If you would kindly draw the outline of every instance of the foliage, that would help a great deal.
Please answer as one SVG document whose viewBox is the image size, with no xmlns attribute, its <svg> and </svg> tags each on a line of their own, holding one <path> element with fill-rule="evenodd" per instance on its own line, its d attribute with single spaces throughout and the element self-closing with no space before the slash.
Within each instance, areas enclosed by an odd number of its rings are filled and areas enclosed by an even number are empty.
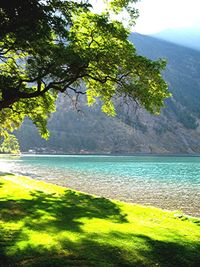
<svg viewBox="0 0 200 267">
<path fill-rule="evenodd" d="M 55 266 L 92 266 L 107 267 L 122 266 L 143 266 L 147 267 L 154 266 L 166 267 L 171 266 L 199 266 L 200 256 L 199 252 L 200 246 L 200 219 L 186 217 L 179 212 L 169 212 L 151 207 L 145 207 L 119 202 L 84 194 L 51 184 L 13 175 L 5 175 L 0 177 L 1 205 L 0 214 L 0 249 L 1 253 L 0 266 L 7 266 L 29 267 L 40 266 L 46 267 Z"/>
<path fill-rule="evenodd" d="M 25 117 L 29 117 L 38 128 L 43 137 L 48 137 L 46 126 L 46 121 L 51 112 L 55 111 L 55 103 L 59 92 L 69 95 L 75 93 L 77 101 L 79 94 L 87 94 L 88 105 L 92 105 L 98 97 L 102 102 L 102 110 L 111 115 L 116 114 L 113 102 L 114 97 L 124 97 L 136 101 L 151 112 L 158 113 L 163 104 L 163 99 L 170 96 L 166 84 L 161 76 L 161 71 L 165 66 L 165 61 L 159 60 L 154 62 L 136 54 L 134 46 L 127 40 L 129 32 L 120 21 L 113 20 L 111 16 L 113 12 L 118 14 L 125 10 L 129 13 L 133 24 L 138 12 L 131 6 L 136 0 L 124 1 L 118 0 L 106 2 L 111 9 L 101 14 L 95 14 L 87 1 L 71 1 L 51 0 L 47 1 L 37 0 L 24 0 L 8 2 L 3 0 L 0 7 L 0 105 L 1 135 L 5 135 L 7 131 L 12 131 L 20 126 Z"/>
<path fill-rule="evenodd" d="M 160 58 L 166 58 L 168 63 L 164 75 L 165 79 L 169 85 L 169 89 L 172 93 L 173 97 L 165 101 L 166 108 L 162 110 L 161 116 L 151 116 L 142 110 L 129 103 L 124 104 L 122 99 L 115 102 L 117 116 L 113 118 L 105 115 L 100 110 L 100 106 L 88 107 L 85 106 L 85 96 L 79 98 L 79 103 L 77 109 L 82 111 L 77 113 L 70 105 L 69 99 L 60 97 L 60 101 L 58 108 L 49 121 L 48 127 L 51 133 L 49 141 L 42 140 L 38 134 L 36 129 L 26 122 L 17 134 L 22 151 L 27 151 L 30 149 L 37 149 L 38 153 L 41 147 L 46 148 L 46 151 L 57 151 L 57 153 L 79 153 L 81 149 L 92 151 L 95 153 L 103 153 L 110 152 L 114 153 L 120 149 L 120 153 L 129 152 L 141 152 L 141 145 L 145 143 L 145 149 L 143 146 L 143 153 L 151 145 L 158 148 L 152 152 L 187 153 L 193 151 L 196 153 L 200 153 L 200 136 L 197 129 L 192 131 L 186 129 L 194 129 L 198 126 L 198 122 L 200 117 L 200 107 L 199 103 L 200 95 L 200 82 L 199 78 L 200 66 L 200 52 L 161 41 L 151 37 L 132 33 L 131 38 L 140 54 L 155 59 Z M 122 120 L 122 124 L 119 120 Z"/>
<path fill-rule="evenodd" d="M 17 139 L 14 135 L 8 134 L 10 135 L 7 135 L 4 139 L 4 140 L 0 146 L 0 152 L 5 153 L 18 154 L 20 153 L 20 149 Z"/>
</svg>

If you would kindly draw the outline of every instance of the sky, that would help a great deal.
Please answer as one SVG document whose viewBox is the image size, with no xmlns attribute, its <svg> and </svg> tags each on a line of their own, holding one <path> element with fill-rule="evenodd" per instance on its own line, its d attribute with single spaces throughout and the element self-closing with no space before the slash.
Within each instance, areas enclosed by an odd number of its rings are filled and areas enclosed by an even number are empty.
<svg viewBox="0 0 200 267">
<path fill-rule="evenodd" d="M 137 5 L 140 12 L 140 16 L 137 20 L 135 31 L 146 34 L 159 32 L 171 28 L 199 28 L 200 31 L 200 0 L 141 0 Z"/>
<path fill-rule="evenodd" d="M 136 26 L 131 30 L 144 34 L 150 34 L 160 32 L 166 29 L 175 28 L 195 28 L 200 30 L 200 0 L 139 0 L 141 1 L 136 5 L 139 10 L 140 16 L 136 22 Z M 91 0 L 92 4 L 94 5 L 96 9 L 102 9 L 102 5 L 101 0 Z"/>
</svg>

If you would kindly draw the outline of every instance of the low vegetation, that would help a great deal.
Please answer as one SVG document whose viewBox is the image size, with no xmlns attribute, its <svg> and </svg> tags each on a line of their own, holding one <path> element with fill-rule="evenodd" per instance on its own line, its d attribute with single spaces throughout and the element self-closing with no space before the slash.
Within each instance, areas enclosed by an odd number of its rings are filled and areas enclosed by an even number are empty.
<svg viewBox="0 0 200 267">
<path fill-rule="evenodd" d="M 124 266 L 167 266 L 194 266 L 200 266 L 200 219 L 184 216 L 177 212 L 169 212 L 151 207 L 146 207 L 119 202 L 84 194 L 76 191 L 24 177 L 7 174 L 0 175 L 0 266 L 21 266 L 26 267 L 35 266 L 40 267 L 55 266 L 93 266 L 97 267 Z"/>
</svg>

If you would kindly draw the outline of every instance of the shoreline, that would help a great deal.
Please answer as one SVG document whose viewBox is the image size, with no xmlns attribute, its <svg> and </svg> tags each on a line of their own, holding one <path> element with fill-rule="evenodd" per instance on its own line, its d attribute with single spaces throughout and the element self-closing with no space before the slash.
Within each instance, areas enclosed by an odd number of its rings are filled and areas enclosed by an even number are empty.
<svg viewBox="0 0 200 267">
<path fill-rule="evenodd" d="M 12 172 L 14 173 L 4 173 L 3 175 L 9 175 L 17 177 L 24 177 L 33 181 L 38 182 L 43 182 L 48 184 L 51 186 L 55 186 L 53 185 L 63 188 L 61 189 L 65 189 L 73 191 L 86 195 L 88 195 L 99 198 L 103 198 L 107 199 L 111 201 L 123 203 L 133 205 L 139 206 L 147 208 L 154 208 L 159 209 L 165 212 L 174 212 L 178 215 L 176 216 L 191 218 L 200 219 L 200 212 L 198 213 L 186 212 L 183 210 L 176 208 L 177 207 L 172 208 L 168 208 L 162 204 L 161 205 L 162 202 L 160 198 L 158 198 L 159 205 L 156 201 L 155 204 L 151 203 L 142 202 L 137 199 L 135 199 L 135 201 L 130 200 L 132 199 L 127 199 L 118 195 L 116 195 L 116 197 L 109 196 L 106 194 L 102 194 L 98 193 L 98 191 L 94 192 L 94 190 L 84 190 L 81 188 L 77 187 L 73 187 L 65 185 L 63 185 L 57 182 L 54 182 L 50 180 L 43 178 L 41 179 L 36 176 L 25 175 L 16 173 Z M 141 195 L 141 192 L 138 192 L 138 195 Z M 2 174 L 0 171 L 0 178 Z"/>
<path fill-rule="evenodd" d="M 82 179 L 76 178 L 73 179 L 72 177 L 63 179 L 53 178 L 47 178 L 44 176 L 39 177 L 35 175 L 24 174 L 32 179 L 46 182 L 81 192 L 85 194 L 95 195 L 101 197 L 132 204 L 141 205 L 148 207 L 154 207 L 169 211 L 177 211 L 180 213 L 186 214 L 188 216 L 200 217 L 199 191 L 195 192 L 190 192 L 190 197 L 184 195 L 180 190 L 179 194 L 175 194 L 169 187 L 157 188 L 155 186 L 148 189 L 148 188 L 137 183 L 136 188 L 130 188 L 128 183 L 119 184 L 115 183 L 108 182 L 95 180 L 90 181 Z"/>
<path fill-rule="evenodd" d="M 184 175 L 185 162 L 197 162 L 196 169 L 196 181 L 190 183 L 190 178 L 189 174 L 195 170 L 190 168 L 190 173 L 187 172 L 185 176 L 174 176 L 172 171 L 159 178 L 160 164 L 152 165 L 155 162 L 164 162 L 165 170 L 168 172 L 168 162 L 173 164 L 174 159 L 166 160 L 159 159 L 149 161 L 147 157 L 143 157 L 144 161 L 137 169 L 132 168 L 130 174 L 126 175 L 126 168 L 131 168 L 135 165 L 124 165 L 125 168 L 120 169 L 121 162 L 125 164 L 133 161 L 126 157 L 122 157 L 122 161 L 116 157 L 107 156 L 71 155 L 60 156 L 52 155 L 28 155 L 23 158 L 14 158 L 6 159 L 6 157 L 0 161 L 1 170 L 14 173 L 18 175 L 28 176 L 36 180 L 40 180 L 68 188 L 94 195 L 111 199 L 115 199 L 123 202 L 156 207 L 166 210 L 178 210 L 190 216 L 200 217 L 200 187 L 198 171 L 200 162 L 198 158 L 189 160 L 181 159 L 177 161 L 182 164 L 183 172 Z M 155 173 L 148 177 L 149 172 L 157 170 L 158 180 Z M 140 158 L 136 158 L 135 162 L 143 162 Z M 142 176 L 140 167 L 147 175 Z M 87 165 L 89 161 L 89 166 Z"/>
<path fill-rule="evenodd" d="M 141 156 L 141 157 L 145 156 L 150 157 L 148 156 L 155 157 L 200 157 L 200 153 L 156 153 L 146 153 L 142 152 L 130 153 L 88 153 L 83 154 L 85 153 L 51 153 L 49 152 L 45 153 L 37 152 L 39 153 L 22 152 L 19 154 L 12 154 L 0 153 L 0 157 L 11 157 L 30 156 L 36 156 L 41 157 L 46 156 L 53 157 L 62 156 L 60 157 L 67 156 L 104 156 L 113 157 L 111 156 L 120 157 L 128 157 Z"/>
</svg>

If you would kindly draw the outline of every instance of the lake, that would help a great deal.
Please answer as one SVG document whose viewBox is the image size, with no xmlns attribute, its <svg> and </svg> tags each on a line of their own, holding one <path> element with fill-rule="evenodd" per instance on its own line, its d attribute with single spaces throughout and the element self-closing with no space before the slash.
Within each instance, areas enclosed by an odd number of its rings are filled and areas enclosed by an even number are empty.
<svg viewBox="0 0 200 267">
<path fill-rule="evenodd" d="M 79 190 L 81 191 L 124 201 L 159 207 L 170 210 L 180 210 L 189 215 L 196 216 L 200 216 L 200 157 L 161 156 L 117 156 L 75 155 L 24 155 L 18 158 L 0 158 L 0 170 L 28 176 L 38 179 Z"/>
</svg>

